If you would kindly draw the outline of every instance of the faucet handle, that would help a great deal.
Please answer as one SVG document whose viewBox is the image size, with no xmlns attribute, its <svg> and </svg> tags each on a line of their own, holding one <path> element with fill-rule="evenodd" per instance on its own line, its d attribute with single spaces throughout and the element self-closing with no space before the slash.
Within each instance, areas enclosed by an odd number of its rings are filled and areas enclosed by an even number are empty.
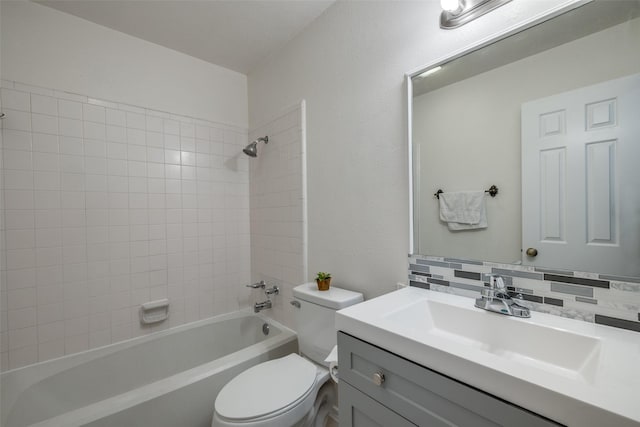
<svg viewBox="0 0 640 427">
<path fill-rule="evenodd" d="M 254 288 L 255 289 L 262 288 L 264 289 L 267 285 L 265 281 L 263 280 L 253 284 L 247 284 L 246 287 Z"/>
<path fill-rule="evenodd" d="M 265 289 L 265 293 L 267 296 L 267 297 L 271 295 L 278 295 L 280 290 L 278 286 L 273 286 L 273 287 Z"/>
<path fill-rule="evenodd" d="M 502 276 L 495 274 L 491 274 L 489 277 L 489 288 L 502 291 L 506 291 L 506 287 L 504 279 Z"/>
</svg>

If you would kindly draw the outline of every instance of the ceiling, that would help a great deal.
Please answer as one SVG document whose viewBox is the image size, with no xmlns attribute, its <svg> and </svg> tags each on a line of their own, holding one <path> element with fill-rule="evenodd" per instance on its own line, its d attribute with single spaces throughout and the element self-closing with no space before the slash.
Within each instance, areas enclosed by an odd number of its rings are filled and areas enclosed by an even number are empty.
<svg viewBox="0 0 640 427">
<path fill-rule="evenodd" d="M 335 0 L 117 0 L 36 0 L 36 2 L 113 29 L 247 75 L 261 60 L 285 45 L 328 8 Z"/>
</svg>

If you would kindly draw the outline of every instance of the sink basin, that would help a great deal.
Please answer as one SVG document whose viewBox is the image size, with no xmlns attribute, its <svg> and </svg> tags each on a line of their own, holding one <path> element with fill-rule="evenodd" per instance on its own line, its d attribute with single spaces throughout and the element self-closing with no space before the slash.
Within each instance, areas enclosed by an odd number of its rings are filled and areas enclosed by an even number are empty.
<svg viewBox="0 0 640 427">
<path fill-rule="evenodd" d="M 384 315 L 385 320 L 393 323 L 405 325 L 414 325 L 419 333 L 492 354 L 501 358 L 569 377 L 589 382 L 593 381 L 600 351 L 600 342 L 599 338 L 582 335 L 565 330 L 537 324 L 511 317 L 489 312 L 471 307 L 464 307 L 432 300 L 421 300 Z M 564 351 L 556 351 L 560 347 Z"/>
</svg>

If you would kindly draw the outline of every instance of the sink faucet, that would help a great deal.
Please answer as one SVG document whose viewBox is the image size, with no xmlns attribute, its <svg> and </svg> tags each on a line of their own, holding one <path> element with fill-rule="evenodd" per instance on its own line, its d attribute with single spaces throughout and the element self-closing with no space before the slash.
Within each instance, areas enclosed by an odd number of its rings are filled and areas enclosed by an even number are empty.
<svg viewBox="0 0 640 427">
<path fill-rule="evenodd" d="M 271 288 L 267 288 L 267 283 L 263 280 L 256 283 L 247 285 L 245 286 L 255 289 L 263 289 L 267 300 L 259 303 L 254 303 L 254 312 L 257 313 L 264 309 L 268 309 L 272 308 L 272 302 L 270 299 L 270 295 L 279 295 L 279 290 L 278 286 L 272 286 Z"/>
<path fill-rule="evenodd" d="M 530 310 L 526 307 L 520 305 L 509 295 L 504 283 L 504 279 L 498 275 L 490 275 L 489 287 L 481 291 L 482 297 L 475 299 L 475 307 L 494 312 L 506 315 L 526 318 L 530 318 Z M 518 298 L 523 298 L 520 294 Z"/>
</svg>

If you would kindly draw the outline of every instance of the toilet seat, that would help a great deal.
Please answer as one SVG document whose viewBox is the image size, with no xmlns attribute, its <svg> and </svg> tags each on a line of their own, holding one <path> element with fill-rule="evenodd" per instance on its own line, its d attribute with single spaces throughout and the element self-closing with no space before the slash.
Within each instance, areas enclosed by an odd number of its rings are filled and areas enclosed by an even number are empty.
<svg viewBox="0 0 640 427">
<path fill-rule="evenodd" d="M 275 417 L 298 405 L 310 395 L 316 383 L 317 369 L 313 363 L 296 354 L 291 354 L 284 357 L 259 364 L 241 373 L 224 386 L 218 395 L 215 402 L 215 413 L 221 418 L 233 422 L 257 421 Z"/>
</svg>

